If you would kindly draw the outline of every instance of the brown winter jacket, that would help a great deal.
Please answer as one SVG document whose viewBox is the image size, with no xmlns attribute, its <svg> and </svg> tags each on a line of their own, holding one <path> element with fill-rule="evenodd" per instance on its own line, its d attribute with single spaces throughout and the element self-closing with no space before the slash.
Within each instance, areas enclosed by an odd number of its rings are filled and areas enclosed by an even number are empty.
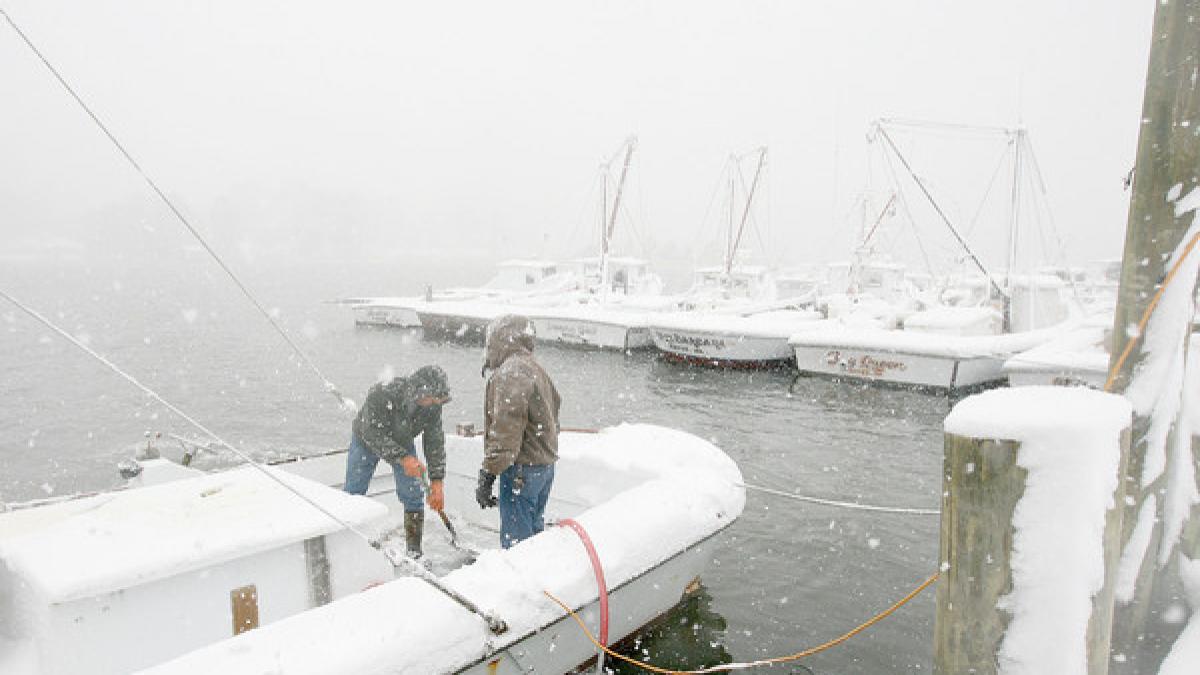
<svg viewBox="0 0 1200 675">
<path fill-rule="evenodd" d="M 559 425 L 558 420 L 561 399 L 551 379 L 533 357 L 533 330 L 527 318 L 512 315 L 499 318 L 489 328 L 486 346 L 486 364 L 493 372 L 486 386 L 485 403 L 484 469 L 494 475 L 498 475 L 514 463 L 542 465 L 553 464 L 557 459 Z"/>
</svg>

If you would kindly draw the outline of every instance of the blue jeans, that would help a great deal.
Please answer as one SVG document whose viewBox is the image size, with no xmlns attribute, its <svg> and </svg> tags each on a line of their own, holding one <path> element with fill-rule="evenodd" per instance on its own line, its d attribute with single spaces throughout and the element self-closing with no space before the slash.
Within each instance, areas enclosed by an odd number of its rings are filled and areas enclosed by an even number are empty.
<svg viewBox="0 0 1200 675">
<path fill-rule="evenodd" d="M 356 437 L 353 433 L 348 454 L 344 491 L 351 494 L 362 495 L 366 493 L 380 458 Z M 397 495 L 406 512 L 424 512 L 423 488 L 419 478 L 406 476 L 401 465 L 389 462 L 393 470 Z M 410 444 L 408 451 L 415 454 L 415 448 Z"/>
<path fill-rule="evenodd" d="M 501 546 L 506 549 L 544 530 L 543 518 L 554 478 L 554 465 L 514 465 L 499 474 L 499 497 L 498 502 L 501 524 Z M 519 492 L 514 491 L 514 482 L 519 472 L 522 477 L 523 486 Z"/>
</svg>

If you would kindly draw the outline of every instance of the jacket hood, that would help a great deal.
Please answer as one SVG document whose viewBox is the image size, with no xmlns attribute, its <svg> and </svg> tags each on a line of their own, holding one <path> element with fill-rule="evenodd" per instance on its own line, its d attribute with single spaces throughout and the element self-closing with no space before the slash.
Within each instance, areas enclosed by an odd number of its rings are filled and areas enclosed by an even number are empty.
<svg viewBox="0 0 1200 675">
<path fill-rule="evenodd" d="M 389 381 L 375 384 L 371 389 L 382 389 L 392 401 L 398 404 L 408 402 L 414 399 L 412 383 L 406 377 L 395 377 Z"/>
<path fill-rule="evenodd" d="M 448 379 L 443 369 L 435 365 L 429 365 L 420 368 L 411 374 L 408 379 L 409 383 L 412 387 L 414 399 L 418 399 L 428 396 L 443 398 L 449 396 Z"/>
<path fill-rule="evenodd" d="M 527 317 L 516 315 L 505 315 L 494 320 L 488 325 L 485 347 L 485 367 L 494 369 L 499 367 L 509 356 L 522 351 L 532 352 L 534 347 L 534 337 L 535 333 L 533 325 Z"/>
</svg>

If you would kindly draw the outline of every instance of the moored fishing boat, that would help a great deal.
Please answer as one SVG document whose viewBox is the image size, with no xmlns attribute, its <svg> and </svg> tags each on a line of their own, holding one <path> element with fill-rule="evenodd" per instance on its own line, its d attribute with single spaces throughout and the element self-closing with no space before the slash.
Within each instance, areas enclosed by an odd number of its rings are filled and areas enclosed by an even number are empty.
<svg viewBox="0 0 1200 675">
<path fill-rule="evenodd" d="M 1060 337 L 1078 325 L 1078 319 L 1071 317 L 1060 280 L 1041 277 L 1014 278 L 1008 285 L 1012 295 L 1009 324 L 1017 330 L 1003 331 L 1004 319 L 1001 311 L 988 307 L 940 307 L 913 313 L 906 318 L 901 329 L 885 330 L 827 324 L 818 330 L 796 333 L 789 341 L 794 349 L 797 368 L 801 375 L 814 375 L 940 390 L 954 390 L 999 384 L 1005 382 L 1004 362 L 1014 355 Z"/>
<path fill-rule="evenodd" d="M 794 334 L 789 341 L 795 352 L 796 366 L 801 375 L 817 375 L 940 390 L 953 390 L 1004 383 L 1005 377 L 1003 364 L 1011 356 L 1061 335 L 1065 327 L 1001 335 L 942 335 L 905 330 L 852 329 L 815 330 Z"/>
<path fill-rule="evenodd" d="M 380 297 L 363 297 L 349 303 L 357 325 L 411 328 L 422 326 L 418 310 L 437 303 L 430 311 L 437 311 L 440 304 L 472 300 L 499 301 L 510 298 L 557 292 L 565 285 L 570 286 L 572 277 L 564 273 L 557 264 L 549 261 L 512 259 L 499 263 L 496 275 L 481 287 L 450 288 L 436 291 L 428 288 L 425 296 Z"/>
<path fill-rule="evenodd" d="M 554 490 L 546 513 L 551 519 L 572 519 L 588 537 L 588 546 L 568 527 L 554 527 L 510 549 L 484 551 L 475 562 L 430 580 L 420 574 L 392 580 L 392 563 L 357 534 L 387 531 L 389 509 L 367 498 L 348 496 L 337 489 L 345 464 L 344 452 L 286 462 L 269 469 L 280 481 L 344 520 L 336 522 L 248 467 L 204 475 L 160 459 L 143 462 L 138 487 L 0 513 L 0 586 L 8 591 L 0 611 L 0 670 L 16 675 L 85 672 L 224 673 L 258 672 L 295 673 L 380 671 L 393 672 L 562 673 L 590 659 L 596 649 L 546 591 L 578 611 L 594 632 L 614 643 L 672 607 L 710 562 L 717 535 L 737 519 L 745 502 L 740 473 L 730 459 L 711 444 L 684 433 L 652 426 L 624 426 L 591 434 L 563 434 Z M 480 529 L 495 539 L 497 512 L 474 506 L 473 484 L 481 449 L 480 438 L 449 437 L 446 505 L 461 527 Z M 387 503 L 395 503 L 390 476 L 381 471 L 369 490 Z M 483 613 L 476 616 L 438 587 L 467 598 Z M 601 570 L 610 593 L 599 592 L 595 577 Z M 597 554 L 598 571 L 589 562 L 589 548 Z"/>
<path fill-rule="evenodd" d="M 814 329 L 822 324 L 823 315 L 815 310 L 799 309 L 785 309 L 757 313 L 747 316 L 730 313 L 704 312 L 682 312 L 655 316 L 651 330 L 654 344 L 668 360 L 704 366 L 736 368 L 770 368 L 788 366 L 794 358 L 788 341 L 790 336 L 798 332 Z"/>
<path fill-rule="evenodd" d="M 627 351 L 649 347 L 653 344 L 648 325 L 648 312 L 610 304 L 578 304 L 535 309 L 526 313 L 535 326 L 537 341 L 557 344 Z"/>
<path fill-rule="evenodd" d="M 1113 320 L 1111 314 L 1087 318 L 1079 327 L 1051 341 L 1014 355 L 1003 363 L 1003 369 L 1011 386 L 1051 385 L 1080 386 L 1102 389 L 1107 378 L 1111 353 L 1111 331 Z"/>
</svg>

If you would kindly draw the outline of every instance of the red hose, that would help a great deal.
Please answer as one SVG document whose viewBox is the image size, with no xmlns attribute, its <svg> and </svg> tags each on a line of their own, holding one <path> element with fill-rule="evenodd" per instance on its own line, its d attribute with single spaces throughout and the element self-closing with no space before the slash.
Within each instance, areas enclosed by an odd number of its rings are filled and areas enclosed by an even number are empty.
<svg viewBox="0 0 1200 675">
<path fill-rule="evenodd" d="M 599 640 L 602 645 L 608 646 L 608 638 L 609 610 L 607 588 L 603 570 L 598 555 L 590 538 L 584 528 L 576 521 L 572 519 L 563 519 L 558 521 L 557 525 L 569 527 L 576 532 L 587 552 L 595 575 L 599 598 L 600 610 L 600 621 Z"/>
</svg>

